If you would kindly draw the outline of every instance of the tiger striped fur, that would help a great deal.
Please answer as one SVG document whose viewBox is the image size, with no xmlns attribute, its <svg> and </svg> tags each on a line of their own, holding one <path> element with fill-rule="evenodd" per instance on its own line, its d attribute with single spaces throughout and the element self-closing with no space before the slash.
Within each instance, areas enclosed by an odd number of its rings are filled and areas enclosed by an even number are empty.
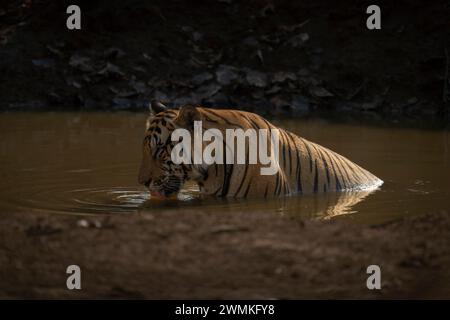
<svg viewBox="0 0 450 320">
<path fill-rule="evenodd" d="M 152 102 L 153 113 L 148 117 L 146 134 L 143 145 L 143 158 L 139 175 L 139 182 L 147 186 L 152 194 L 167 196 L 178 192 L 184 183 L 189 180 L 195 181 L 199 186 L 201 193 L 214 196 L 243 198 L 248 197 L 268 197 L 298 194 L 305 194 L 331 192 L 347 190 L 364 190 L 373 189 L 384 183 L 379 178 L 346 158 L 328 149 L 285 130 L 278 128 L 262 117 L 253 113 L 235 110 L 226 110 L 187 106 L 176 109 L 165 109 L 161 103 Z M 279 129 L 279 171 L 273 175 L 260 175 L 261 164 L 225 164 L 199 165 L 173 164 L 170 155 L 174 144 L 169 135 L 177 128 L 185 128 L 191 131 L 195 120 L 202 121 L 204 131 L 213 127 L 224 133 L 226 129 L 234 128 L 251 129 Z"/>
</svg>

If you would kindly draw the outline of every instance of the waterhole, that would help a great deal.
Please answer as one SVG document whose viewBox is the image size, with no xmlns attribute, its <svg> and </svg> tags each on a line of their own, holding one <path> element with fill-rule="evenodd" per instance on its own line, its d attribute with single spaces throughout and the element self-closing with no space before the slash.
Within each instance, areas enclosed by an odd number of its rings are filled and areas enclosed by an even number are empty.
<svg viewBox="0 0 450 320">
<path fill-rule="evenodd" d="M 319 120 L 272 120 L 275 124 L 338 152 L 367 169 L 385 181 L 382 187 L 372 192 L 337 193 L 321 195 L 296 196 L 277 199 L 257 199 L 237 200 L 200 197 L 195 185 L 187 184 L 175 200 L 151 200 L 148 191 L 136 182 L 141 156 L 141 147 L 146 117 L 145 113 L 97 113 L 93 112 L 63 113 L 0 113 L 0 189 L 0 213 L 5 214 L 31 214 L 40 212 L 81 215 L 127 214 L 139 212 L 161 214 L 166 210 L 176 210 L 182 212 L 187 208 L 193 208 L 206 214 L 219 214 L 224 210 L 271 211 L 275 214 L 290 215 L 294 217 L 320 219 L 343 218 L 365 223 L 381 222 L 404 216 L 442 211 L 450 209 L 450 138 L 447 131 L 392 128 L 351 124 L 340 124 Z"/>
</svg>

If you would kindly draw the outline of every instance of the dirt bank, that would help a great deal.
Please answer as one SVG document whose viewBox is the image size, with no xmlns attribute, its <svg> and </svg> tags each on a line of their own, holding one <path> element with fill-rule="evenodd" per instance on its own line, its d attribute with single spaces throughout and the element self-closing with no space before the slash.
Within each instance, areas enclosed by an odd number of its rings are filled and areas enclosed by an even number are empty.
<svg viewBox="0 0 450 320">
<path fill-rule="evenodd" d="M 318 1 L 256 0 L 243 2 L 235 1 L 151 1 L 134 0 L 120 1 L 59 1 L 43 0 L 29 1 L 7 0 L 0 11 L 0 109 L 7 110 L 63 110 L 68 108 L 118 110 L 143 108 L 148 100 L 155 98 L 175 104 L 186 103 L 243 108 L 265 114 L 282 115 L 337 114 L 344 118 L 356 113 L 359 118 L 430 121 L 448 119 L 448 61 L 449 17 L 450 9 L 447 1 L 379 1 L 382 10 L 382 30 L 370 31 L 365 26 L 367 15 L 365 11 L 370 2 L 353 0 L 339 5 L 323 0 Z M 69 31 L 65 26 L 67 5 L 78 3 L 82 11 L 82 31 Z"/>
<path fill-rule="evenodd" d="M 266 213 L 228 212 L 205 214 L 187 210 L 183 212 L 146 213 L 89 218 L 72 216 L 29 214 L 3 214 L 0 229 L 0 297 L 7 298 L 288 298 L 450 298 L 450 214 L 445 212 L 421 216 L 376 226 L 361 226 L 338 220 L 327 222 L 294 220 L 290 218 Z M 80 265 L 82 272 L 82 291 L 70 291 L 65 288 L 66 277 L 65 270 L 70 263 Z M 366 288 L 366 266 L 377 263 L 382 269 L 382 290 L 372 292 Z"/>
</svg>

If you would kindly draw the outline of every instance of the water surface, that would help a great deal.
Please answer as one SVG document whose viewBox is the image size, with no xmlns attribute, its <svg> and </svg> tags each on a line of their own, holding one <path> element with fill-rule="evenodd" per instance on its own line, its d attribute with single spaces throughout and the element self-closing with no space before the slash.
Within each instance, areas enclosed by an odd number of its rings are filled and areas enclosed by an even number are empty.
<svg viewBox="0 0 450 320">
<path fill-rule="evenodd" d="M 133 113 L 97 113 L 93 112 L 55 113 L 0 113 L 0 189 L 0 212 L 7 214 L 47 212 L 58 214 L 97 215 L 148 212 L 163 214 L 165 210 L 178 210 L 181 214 L 185 208 L 194 208 L 207 214 L 220 214 L 222 210 L 271 211 L 277 215 L 287 215 L 303 218 L 326 219 L 338 217 L 365 223 L 381 222 L 405 216 L 448 210 L 450 206 L 450 138 L 448 131 L 439 131 L 380 127 L 331 123 L 323 120 L 273 120 L 274 123 L 346 156 L 386 181 L 379 190 L 371 192 L 300 196 L 269 200 L 253 199 L 243 200 L 200 198 L 195 185 L 187 185 L 176 200 L 158 201 L 150 198 L 144 187 L 138 185 L 137 180 L 146 115 Z"/>
</svg>

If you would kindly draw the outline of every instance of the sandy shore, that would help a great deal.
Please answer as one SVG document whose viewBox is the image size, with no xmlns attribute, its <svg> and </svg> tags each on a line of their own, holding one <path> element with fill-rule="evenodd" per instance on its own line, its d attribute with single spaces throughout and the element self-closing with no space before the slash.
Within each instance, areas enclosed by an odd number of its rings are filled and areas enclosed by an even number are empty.
<svg viewBox="0 0 450 320">
<path fill-rule="evenodd" d="M 261 212 L 223 212 L 206 214 L 187 210 L 155 214 L 145 213 L 99 217 L 85 217 L 39 214 L 3 214 L 0 229 L 0 298 L 254 298 L 450 298 L 450 214 L 446 212 L 409 218 L 382 225 L 372 226 L 355 225 L 345 221 L 303 221 Z M 382 273 L 382 290 L 371 290 L 366 289 L 366 267 L 372 264 L 380 265 Z M 66 287 L 66 267 L 72 264 L 80 265 L 82 289 L 69 291 Z"/>
</svg>

